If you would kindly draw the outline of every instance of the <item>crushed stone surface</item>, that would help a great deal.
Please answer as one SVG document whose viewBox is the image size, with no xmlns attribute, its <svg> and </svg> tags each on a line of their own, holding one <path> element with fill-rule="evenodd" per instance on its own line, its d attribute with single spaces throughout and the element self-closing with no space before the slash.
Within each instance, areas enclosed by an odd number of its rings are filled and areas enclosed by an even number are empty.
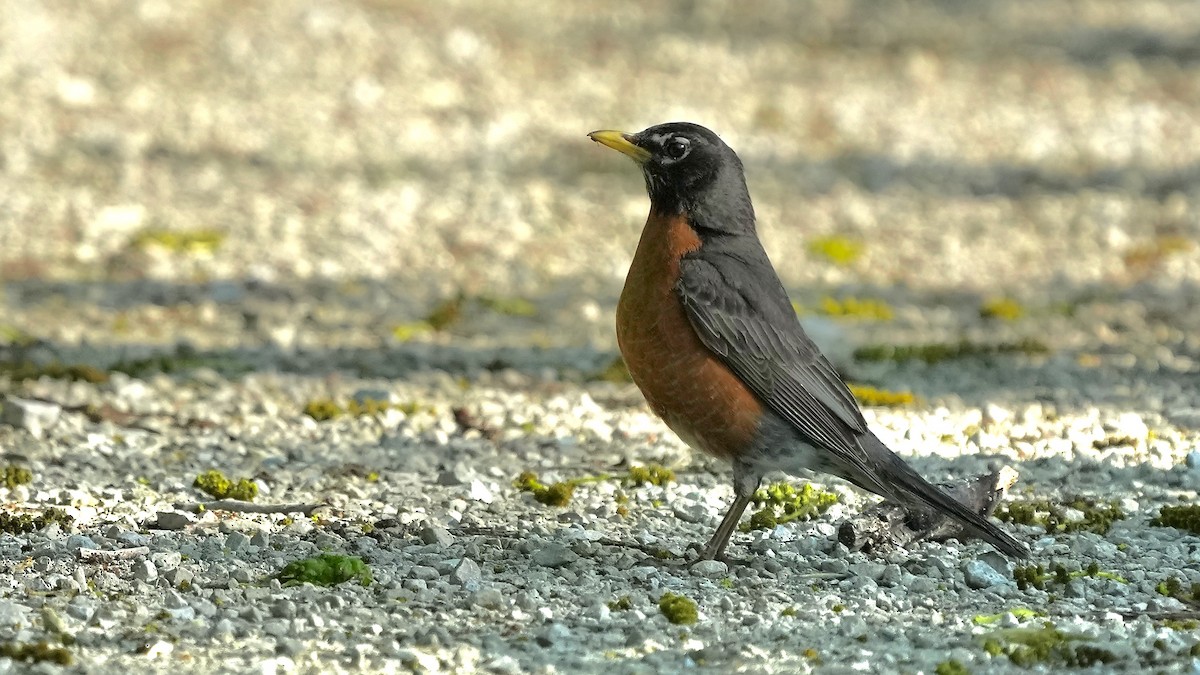
<svg viewBox="0 0 1200 675">
<path fill-rule="evenodd" d="M 884 11 L 869 3 L 609 3 L 322 1 L 240 3 L 96 2 L 72 6 L 0 1 L 0 314 L 0 465 L 30 472 L 1 491 L 0 652 L 46 643 L 36 664 L 0 655 L 0 673 L 249 672 L 725 673 L 966 672 L 1200 672 L 1200 534 L 1150 524 L 1165 506 L 1196 504 L 1200 470 L 1200 5 L 1182 2 L 909 3 Z M 1004 524 L 1034 549 L 1031 561 L 1008 561 L 981 542 L 940 542 L 880 553 L 851 552 L 837 542 L 837 526 L 874 499 L 827 476 L 774 477 L 834 491 L 840 502 L 816 519 L 734 534 L 729 561 L 686 565 L 733 498 L 728 467 L 692 453 L 652 415 L 632 384 L 602 378 L 616 355 L 611 314 L 648 205 L 634 166 L 585 139 L 593 128 L 641 128 L 680 118 L 717 130 L 743 157 L 765 244 L 805 321 L 852 382 L 915 395 L 910 405 L 865 410 L 877 434 L 931 480 L 957 480 L 1007 464 L 1020 474 L 1006 504 L 1048 500 L 1061 525 Z M 256 506 L 291 505 L 284 513 L 216 509 L 192 481 L 211 468 L 254 484 Z M 279 580 L 288 563 L 327 554 L 360 558 L 370 573 L 327 586 Z M 904 360 L 865 358 L 863 349 L 1026 344 L 1015 352 Z M 514 483 L 526 471 L 543 483 L 578 481 L 567 505 L 545 505 Z M 668 591 L 696 602 L 697 622 L 673 625 L 658 604 Z M 886 304 L 887 317 L 838 317 L 828 306 L 851 297 Z M 674 481 L 634 485 L 627 468 L 656 463 L 673 469 Z M 1092 514 L 1080 498 L 1121 510 L 1109 529 L 1085 527 Z M 859 252 L 841 263 L 822 253 L 832 236 Z M 19 527 L 56 507 L 72 520 Z M 1029 563 L 1046 568 L 1038 584 L 1017 583 Z M 362 412 L 323 418 L 316 403 Z"/>
</svg>

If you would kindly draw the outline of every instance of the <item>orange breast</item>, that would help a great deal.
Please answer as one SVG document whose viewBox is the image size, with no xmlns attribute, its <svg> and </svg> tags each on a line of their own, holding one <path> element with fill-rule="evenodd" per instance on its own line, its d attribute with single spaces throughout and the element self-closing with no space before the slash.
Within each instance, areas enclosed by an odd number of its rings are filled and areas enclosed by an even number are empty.
<svg viewBox="0 0 1200 675">
<path fill-rule="evenodd" d="M 683 310 L 675 290 L 681 256 L 700 247 L 702 241 L 682 216 L 664 216 L 652 212 L 643 231 L 617 307 L 617 334 L 620 350 L 634 381 L 645 396 L 652 410 L 690 446 L 718 457 L 732 459 L 748 448 L 756 432 L 763 409 L 757 397 L 700 341 Z"/>
</svg>

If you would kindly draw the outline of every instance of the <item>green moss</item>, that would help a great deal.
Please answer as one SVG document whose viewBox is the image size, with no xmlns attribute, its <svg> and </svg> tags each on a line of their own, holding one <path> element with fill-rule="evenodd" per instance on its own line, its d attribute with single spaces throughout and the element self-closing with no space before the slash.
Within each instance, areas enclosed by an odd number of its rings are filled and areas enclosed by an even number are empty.
<svg viewBox="0 0 1200 675">
<path fill-rule="evenodd" d="M 442 332 L 461 320 L 467 299 L 464 293 L 460 292 L 455 295 L 437 304 L 425 318 L 424 322 L 434 331 Z"/>
<path fill-rule="evenodd" d="M 611 611 L 627 611 L 633 609 L 633 603 L 630 596 L 626 595 L 609 602 L 608 606 Z"/>
<path fill-rule="evenodd" d="M 554 483 L 548 486 L 541 483 L 534 472 L 523 472 L 514 482 L 514 487 L 524 492 L 530 492 L 538 502 L 549 506 L 564 507 L 569 504 L 576 486 L 574 482 L 562 482 Z"/>
<path fill-rule="evenodd" d="M 66 666 L 73 664 L 73 657 L 69 651 L 61 647 L 51 646 L 46 641 L 34 643 L 26 643 L 10 642 L 0 643 L 0 657 L 10 659 L 16 662 L 50 663 Z"/>
<path fill-rule="evenodd" d="M 811 647 L 806 649 L 802 652 L 802 656 L 807 660 L 815 665 L 821 665 L 822 661 L 817 650 Z"/>
<path fill-rule="evenodd" d="M 324 554 L 310 558 L 291 562 L 276 576 L 286 586 L 308 583 L 319 586 L 331 586 L 354 580 L 366 587 L 373 581 L 369 566 L 359 557 L 331 554 Z"/>
<path fill-rule="evenodd" d="M 722 588 L 728 589 L 732 589 L 736 586 L 734 580 L 730 577 L 723 577 L 718 583 Z"/>
<path fill-rule="evenodd" d="M 187 346 L 180 346 L 171 352 L 156 354 L 137 359 L 123 359 L 110 366 L 109 372 L 120 372 L 136 378 L 143 378 L 160 373 L 167 374 L 188 372 L 201 368 L 208 368 L 224 374 L 239 374 L 251 371 L 254 367 L 237 358 L 217 353 L 201 353 Z"/>
<path fill-rule="evenodd" d="M 835 613 L 840 613 L 844 612 L 846 608 L 844 604 L 837 603 L 831 606 L 831 610 Z"/>
<path fill-rule="evenodd" d="M 0 376 L 6 376 L 12 380 L 19 382 L 44 378 L 62 380 L 79 381 L 97 384 L 105 383 L 110 379 L 108 373 L 101 369 L 85 364 L 64 364 L 56 361 L 45 364 L 39 364 L 26 360 L 17 361 L 0 361 Z"/>
<path fill-rule="evenodd" d="M 14 347 L 23 348 L 33 346 L 39 342 L 38 338 L 18 327 L 6 324 L 0 324 L 0 344 L 8 345 Z"/>
<path fill-rule="evenodd" d="M 860 258 L 864 250 L 864 245 L 860 242 L 843 236 L 831 235 L 811 239 L 807 245 L 807 250 L 812 256 L 826 260 L 838 266 L 848 266 Z"/>
<path fill-rule="evenodd" d="M 626 482 L 634 486 L 639 486 L 647 484 L 658 486 L 666 485 L 666 483 L 675 481 L 675 475 L 672 470 L 659 464 L 652 464 L 644 466 L 634 466 L 629 468 Z"/>
<path fill-rule="evenodd" d="M 1187 632 L 1194 631 L 1200 627 L 1200 621 L 1193 619 L 1167 619 L 1160 622 L 1162 626 L 1176 631 Z"/>
<path fill-rule="evenodd" d="M 1080 531 L 1088 531 L 1103 535 L 1109 531 L 1113 522 L 1127 517 L 1116 501 L 1103 502 L 1090 498 L 1077 497 L 1062 503 L 1053 503 L 1048 500 L 1019 500 L 1002 504 L 994 514 L 1000 521 L 1043 527 L 1048 534 L 1068 533 Z M 1073 509 L 1083 513 L 1082 518 L 1077 520 L 1068 519 L 1067 509 Z"/>
<path fill-rule="evenodd" d="M 479 303 L 488 310 L 507 316 L 520 317 L 532 317 L 537 315 L 537 309 L 533 302 L 526 299 L 514 297 L 504 297 L 484 295 L 478 298 Z"/>
<path fill-rule="evenodd" d="M 893 345 L 869 345 L 855 350 L 854 355 L 855 360 L 872 362 L 885 361 L 903 362 L 920 361 L 931 364 L 952 360 L 1010 355 L 1043 355 L 1049 353 L 1049 348 L 1039 340 L 1030 338 L 1014 342 L 983 344 L 963 340 L 957 343 L 937 343 L 899 346 Z"/>
<path fill-rule="evenodd" d="M 695 624 L 698 620 L 698 608 L 695 602 L 684 596 L 666 592 L 659 599 L 659 610 L 672 624 L 683 625 Z"/>
<path fill-rule="evenodd" d="M 910 392 L 904 391 L 892 391 L 880 389 L 867 385 L 848 384 L 848 387 L 855 398 L 861 405 L 876 407 L 901 407 L 913 404 L 916 397 Z"/>
<path fill-rule="evenodd" d="M 1186 604 L 1193 605 L 1200 603 L 1200 584 L 1186 584 L 1176 577 L 1173 576 L 1156 585 L 1155 589 L 1158 594 L 1174 598 Z"/>
<path fill-rule="evenodd" d="M 1012 628 L 995 631 L 983 638 L 983 649 L 994 657 L 1003 654 L 1013 663 L 1021 667 L 1031 667 L 1038 664 L 1061 665 L 1072 667 L 1088 667 L 1099 664 L 1108 664 L 1117 661 L 1117 656 L 1109 651 L 1086 643 L 1087 638 L 1058 630 L 1051 621 L 1038 628 Z"/>
<path fill-rule="evenodd" d="M 752 499 L 753 503 L 763 505 L 760 509 L 752 514 L 749 523 L 742 527 L 743 532 L 758 529 L 770 529 L 778 525 L 797 520 L 810 520 L 818 517 L 839 501 L 837 494 L 820 490 L 808 483 L 804 484 L 798 489 L 787 483 L 780 482 L 757 490 Z"/>
<path fill-rule="evenodd" d="M 818 307 L 818 313 L 825 316 L 839 318 L 881 321 L 888 321 L 894 318 L 894 313 L 890 305 L 881 300 L 849 296 L 840 299 L 829 296 L 825 296 L 820 299 Z"/>
<path fill-rule="evenodd" d="M 160 248 L 176 253 L 191 253 L 206 252 L 210 253 L 218 249 L 225 239 L 225 233 L 216 230 L 208 229 L 180 230 L 181 231 L 154 228 L 145 230 L 135 235 L 130 244 L 136 249 Z"/>
<path fill-rule="evenodd" d="M 0 511 L 0 532 L 11 534 L 19 534 L 32 532 L 40 530 L 53 523 L 59 524 L 62 529 L 67 530 L 73 526 L 73 518 L 60 508 L 50 508 L 36 515 L 27 513 L 15 514 L 5 511 Z"/>
<path fill-rule="evenodd" d="M 1124 262 L 1129 269 L 1136 271 L 1145 271 L 1158 265 L 1167 258 L 1173 255 L 1192 250 L 1196 244 L 1191 238 L 1180 235 L 1160 235 L 1151 241 L 1131 248 L 1124 256 Z"/>
<path fill-rule="evenodd" d="M 11 464 L 4 467 L 3 473 L 3 477 L 0 481 L 4 486 L 10 489 L 32 482 L 33 478 L 32 472 L 26 468 Z"/>
<path fill-rule="evenodd" d="M 193 486 L 216 499 L 232 499 L 244 501 L 252 501 L 257 495 L 257 485 L 252 481 L 246 478 L 239 479 L 235 482 L 230 480 L 220 470 L 208 470 L 198 475 L 193 482 Z"/>
<path fill-rule="evenodd" d="M 973 622 L 977 625 L 990 625 L 998 622 L 1004 618 L 1007 614 L 1012 614 L 1017 620 L 1022 622 L 1036 618 L 1044 617 L 1045 614 L 1036 610 L 1025 608 L 1015 608 L 1007 612 L 987 615 L 977 615 L 973 618 Z"/>
<path fill-rule="evenodd" d="M 966 668 L 963 664 L 955 660 L 948 660 L 937 664 L 935 668 L 935 675 L 970 675 L 970 670 Z"/>
<path fill-rule="evenodd" d="M 797 616 L 798 612 L 797 608 L 794 606 L 789 606 L 780 611 L 780 617 L 793 617 Z"/>
<path fill-rule="evenodd" d="M 1166 506 L 1162 507 L 1158 516 L 1151 520 L 1150 525 L 1160 527 L 1170 527 L 1186 531 L 1195 534 L 1200 534 L 1200 505 L 1194 505 Z"/>
<path fill-rule="evenodd" d="M 404 403 L 394 403 L 386 399 L 369 399 L 350 399 L 343 404 L 331 399 L 314 399 L 305 403 L 303 410 L 305 414 L 317 421 L 326 421 L 342 416 L 358 417 L 379 415 L 389 410 L 397 410 L 411 416 L 417 412 L 431 409 L 412 402 Z"/>
<path fill-rule="evenodd" d="M 1015 321 L 1021 318 L 1025 315 L 1025 310 L 1023 306 L 1014 299 L 1001 297 L 987 300 L 983 302 L 980 308 L 979 313 L 982 318 L 1006 321 Z"/>
<path fill-rule="evenodd" d="M 1069 571 L 1061 563 L 1053 563 L 1048 570 L 1043 564 L 1024 566 L 1019 566 L 1014 569 L 1014 578 L 1020 591 L 1030 588 L 1045 590 L 1050 584 L 1067 585 L 1072 579 L 1085 577 L 1105 579 L 1121 583 L 1129 583 L 1120 574 L 1101 570 L 1097 562 L 1093 562 L 1085 568 L 1075 571 Z"/>
</svg>

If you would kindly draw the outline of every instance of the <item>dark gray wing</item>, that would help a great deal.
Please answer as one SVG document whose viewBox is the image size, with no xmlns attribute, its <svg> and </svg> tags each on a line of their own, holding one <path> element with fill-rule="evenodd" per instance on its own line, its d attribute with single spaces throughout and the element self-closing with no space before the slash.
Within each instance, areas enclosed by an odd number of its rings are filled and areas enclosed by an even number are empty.
<svg viewBox="0 0 1200 675">
<path fill-rule="evenodd" d="M 680 261 L 680 277 L 676 286 L 687 316 L 703 344 L 711 350 L 777 414 L 788 421 L 813 445 L 833 450 L 847 458 L 862 456 L 857 437 L 868 430 L 854 397 L 831 365 L 801 328 L 780 281 L 758 242 L 743 239 L 720 246 L 708 245 Z"/>
</svg>

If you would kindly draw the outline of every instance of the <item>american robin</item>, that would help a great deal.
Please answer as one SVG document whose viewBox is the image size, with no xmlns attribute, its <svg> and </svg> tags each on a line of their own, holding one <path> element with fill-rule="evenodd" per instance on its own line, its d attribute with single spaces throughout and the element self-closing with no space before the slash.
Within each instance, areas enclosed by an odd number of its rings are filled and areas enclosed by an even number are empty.
<svg viewBox="0 0 1200 675">
<path fill-rule="evenodd" d="M 693 123 L 668 123 L 633 134 L 616 131 L 593 131 L 588 137 L 630 157 L 641 167 L 652 205 L 617 306 L 616 325 L 619 348 L 632 377 L 655 413 L 691 447 L 732 462 L 735 500 L 698 559 L 722 558 L 728 540 L 766 472 L 810 469 L 838 476 L 885 498 L 947 514 L 1009 556 L 1025 557 L 1029 549 L 985 517 L 977 514 L 922 478 L 869 430 L 857 402 L 836 371 L 802 329 L 787 294 L 756 234 L 755 215 L 738 156 L 714 132 Z"/>
</svg>

